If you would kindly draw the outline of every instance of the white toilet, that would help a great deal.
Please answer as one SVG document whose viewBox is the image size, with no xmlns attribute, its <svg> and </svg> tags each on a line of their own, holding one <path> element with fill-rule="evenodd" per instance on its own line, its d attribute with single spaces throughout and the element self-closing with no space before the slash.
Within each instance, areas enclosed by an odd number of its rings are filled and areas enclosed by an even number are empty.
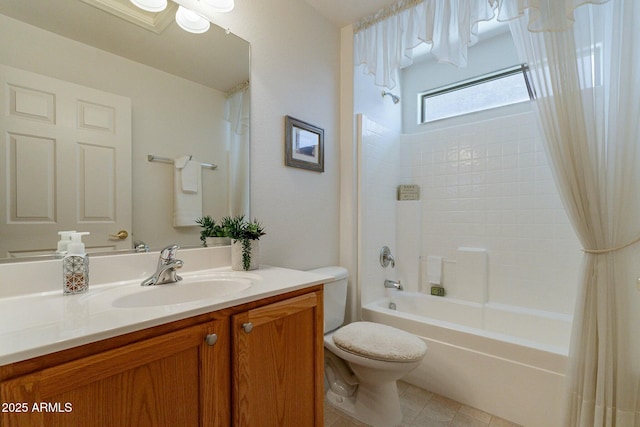
<svg viewBox="0 0 640 427">
<path fill-rule="evenodd" d="M 324 285 L 324 316 L 325 380 L 326 400 L 333 406 L 364 423 L 377 427 L 391 427 L 399 425 L 402 419 L 396 381 L 417 367 L 426 353 L 427 346 L 421 339 L 409 333 L 386 325 L 369 322 L 356 322 L 343 326 L 345 314 L 347 292 L 348 274 L 347 270 L 341 267 L 326 267 L 311 271 L 335 278 Z"/>
</svg>

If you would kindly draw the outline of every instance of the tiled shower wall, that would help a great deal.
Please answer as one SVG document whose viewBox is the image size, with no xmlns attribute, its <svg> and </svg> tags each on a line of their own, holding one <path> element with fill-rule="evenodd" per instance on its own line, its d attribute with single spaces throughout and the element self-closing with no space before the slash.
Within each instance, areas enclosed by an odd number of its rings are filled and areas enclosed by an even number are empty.
<svg viewBox="0 0 640 427">
<path fill-rule="evenodd" d="M 426 257 L 430 255 L 445 257 L 444 285 L 455 293 L 455 263 L 456 249 L 461 246 L 484 248 L 488 251 L 488 302 L 573 314 L 576 287 L 581 257 L 580 246 L 562 206 L 536 124 L 534 113 L 526 112 L 416 134 L 402 135 L 400 142 L 400 183 L 420 184 L 422 219 L 422 287 L 426 290 Z"/>
<path fill-rule="evenodd" d="M 380 265 L 379 258 L 380 249 L 386 245 L 396 256 L 396 225 L 395 208 L 396 188 L 398 181 L 399 152 L 398 147 L 399 135 L 360 114 L 358 118 L 358 138 L 360 166 L 359 170 L 360 192 L 360 254 L 361 272 L 360 277 L 362 293 L 361 298 L 362 303 L 366 304 L 385 296 L 384 279 L 396 279 L 397 270 L 389 267 L 385 269 Z"/>
</svg>

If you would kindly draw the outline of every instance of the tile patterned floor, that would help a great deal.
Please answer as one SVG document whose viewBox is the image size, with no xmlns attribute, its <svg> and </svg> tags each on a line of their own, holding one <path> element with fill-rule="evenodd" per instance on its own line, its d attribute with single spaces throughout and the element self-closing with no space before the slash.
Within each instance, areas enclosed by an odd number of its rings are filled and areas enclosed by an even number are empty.
<svg viewBox="0 0 640 427">
<path fill-rule="evenodd" d="M 404 382 L 398 382 L 398 388 L 403 416 L 402 424 L 398 427 L 519 427 L 518 425 L 473 408 L 464 405 L 449 399 L 424 390 Z M 345 415 L 333 408 L 329 404 L 325 404 L 325 427 L 366 427 L 366 425 Z"/>
</svg>

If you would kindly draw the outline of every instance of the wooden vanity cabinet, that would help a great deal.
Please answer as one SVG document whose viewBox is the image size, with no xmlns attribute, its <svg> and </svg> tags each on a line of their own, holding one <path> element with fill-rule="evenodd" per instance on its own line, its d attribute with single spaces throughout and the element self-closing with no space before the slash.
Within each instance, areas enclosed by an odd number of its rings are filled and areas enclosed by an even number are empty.
<svg viewBox="0 0 640 427">
<path fill-rule="evenodd" d="M 229 385 L 228 321 L 214 321 L 172 332 L 5 381 L 0 384 L 0 398 L 7 411 L 2 413 L 2 426 L 83 426 L 151 426 L 228 426 L 230 422 L 229 404 L 230 400 Z M 210 346 L 205 337 L 217 334 L 217 342 Z M 14 405 L 24 403 L 28 406 L 21 408 Z"/>
<path fill-rule="evenodd" d="M 235 427 L 282 427 L 323 426 L 323 338 L 322 293 L 311 293 L 260 307 L 232 316 L 233 392 L 233 418 Z"/>
<path fill-rule="evenodd" d="M 134 426 L 169 427 L 216 426 L 323 427 L 323 326 L 321 285 L 310 288 L 171 323 L 6 366 L 0 368 L 0 427 L 61 426 Z"/>
</svg>

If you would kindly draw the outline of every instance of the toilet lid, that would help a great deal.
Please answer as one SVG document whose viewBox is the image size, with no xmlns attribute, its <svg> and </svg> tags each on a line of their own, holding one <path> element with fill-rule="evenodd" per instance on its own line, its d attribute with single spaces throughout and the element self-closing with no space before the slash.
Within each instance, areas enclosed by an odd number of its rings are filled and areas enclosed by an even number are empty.
<svg viewBox="0 0 640 427">
<path fill-rule="evenodd" d="M 427 349 L 426 344 L 419 338 L 405 331 L 382 324 L 364 321 L 351 323 L 335 331 L 333 335 L 333 340 L 337 347 L 343 350 L 376 360 L 400 362 L 413 362 L 423 358 Z"/>
</svg>

